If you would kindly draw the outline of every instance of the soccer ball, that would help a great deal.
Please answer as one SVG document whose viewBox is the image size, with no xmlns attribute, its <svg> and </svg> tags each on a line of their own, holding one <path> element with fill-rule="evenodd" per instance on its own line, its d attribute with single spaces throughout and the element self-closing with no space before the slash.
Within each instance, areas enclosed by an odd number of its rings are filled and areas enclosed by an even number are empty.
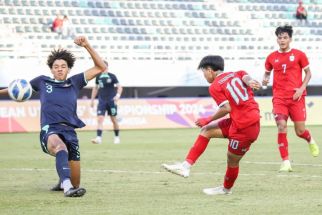
<svg viewBox="0 0 322 215">
<path fill-rule="evenodd" d="M 8 89 L 8 93 L 11 98 L 12 99 L 18 102 L 22 102 L 27 100 L 31 97 L 32 93 L 32 88 L 30 84 L 27 80 L 23 79 L 16 79 L 9 84 Z"/>
</svg>

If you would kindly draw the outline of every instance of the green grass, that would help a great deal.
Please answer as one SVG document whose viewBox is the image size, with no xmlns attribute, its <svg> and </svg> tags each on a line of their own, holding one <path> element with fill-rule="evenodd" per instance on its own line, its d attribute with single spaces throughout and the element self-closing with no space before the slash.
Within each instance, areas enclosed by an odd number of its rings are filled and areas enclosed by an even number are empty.
<svg viewBox="0 0 322 215">
<path fill-rule="evenodd" d="M 276 141 L 276 128 L 263 127 L 258 140 L 252 147 L 241 163 L 240 174 L 235 184 L 232 196 L 207 196 L 202 193 L 202 188 L 221 185 L 226 168 L 226 160 L 227 140 L 212 140 L 205 152 L 193 168 L 190 177 L 186 179 L 175 176 L 161 169 L 160 164 L 166 162 L 182 161 L 199 133 L 199 129 L 129 130 L 121 132 L 122 143 L 118 145 L 111 144 L 112 140 L 112 132 L 104 132 L 104 141 L 102 145 L 94 145 L 90 143 L 90 139 L 95 136 L 95 132 L 79 132 L 82 161 L 82 185 L 88 190 L 83 198 L 64 198 L 62 192 L 50 192 L 49 188 L 57 182 L 57 177 L 54 158 L 41 152 L 38 133 L 18 134 L 0 134 L 0 214 L 11 214 L 92 214 L 171 215 L 190 214 L 194 215 L 213 214 L 293 214 L 322 214 L 322 156 L 315 158 L 311 157 L 306 143 L 294 135 L 293 129 L 289 128 L 289 144 L 291 158 L 293 162 L 294 173 L 278 173 L 280 162 Z M 322 139 L 322 127 L 309 127 L 313 135 L 318 142 Z"/>
</svg>

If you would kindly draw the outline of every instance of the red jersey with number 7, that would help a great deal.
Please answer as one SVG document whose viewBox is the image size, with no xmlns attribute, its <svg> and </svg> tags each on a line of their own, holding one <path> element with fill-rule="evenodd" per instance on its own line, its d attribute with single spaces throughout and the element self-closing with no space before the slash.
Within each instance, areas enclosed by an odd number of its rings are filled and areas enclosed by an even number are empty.
<svg viewBox="0 0 322 215">
<path fill-rule="evenodd" d="M 295 92 L 295 88 L 300 88 L 303 82 L 302 74 L 302 70 L 309 67 L 309 62 L 307 57 L 304 52 L 296 49 L 292 49 L 287 52 L 283 52 L 277 51 L 271 53 L 266 59 L 265 65 L 265 69 L 270 72 L 273 70 L 274 71 L 273 84 L 273 96 L 279 98 L 292 98 Z M 303 93 L 304 97 L 306 94 L 306 89 Z"/>
<path fill-rule="evenodd" d="M 230 117 L 232 120 L 233 126 L 240 129 L 245 128 L 259 121 L 260 119 L 260 114 L 259 107 L 257 103 L 254 99 L 254 95 L 252 89 L 248 86 L 242 81 L 243 76 L 248 74 L 244 71 L 240 71 L 236 72 L 227 72 L 219 74 L 212 83 L 209 88 L 209 92 L 219 107 L 227 103 L 229 103 L 231 107 Z"/>
</svg>

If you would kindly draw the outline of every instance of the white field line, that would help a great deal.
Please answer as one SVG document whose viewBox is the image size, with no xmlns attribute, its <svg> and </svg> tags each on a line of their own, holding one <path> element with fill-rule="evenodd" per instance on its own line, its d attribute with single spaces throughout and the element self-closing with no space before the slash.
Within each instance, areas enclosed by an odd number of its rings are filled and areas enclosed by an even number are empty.
<svg viewBox="0 0 322 215">
<path fill-rule="evenodd" d="M 183 161 L 173 160 L 164 161 L 158 160 L 136 160 L 132 162 L 135 163 L 155 163 L 157 164 L 168 163 L 166 164 L 179 163 Z M 281 162 L 275 162 L 257 161 L 241 161 L 241 164 L 246 163 L 244 164 L 262 165 L 276 165 L 280 166 L 281 164 Z M 299 163 L 293 162 L 291 161 L 292 166 L 303 166 L 318 167 L 322 167 L 322 164 L 313 164 Z M 202 163 L 210 163 L 226 164 L 226 161 L 217 161 L 203 160 Z M 101 163 L 105 163 L 107 162 L 102 160 L 100 161 L 96 161 L 94 162 Z"/>
<path fill-rule="evenodd" d="M 127 174 L 170 174 L 165 171 L 166 170 L 156 171 L 148 171 L 132 170 L 128 170 L 96 169 L 82 169 L 82 172 L 108 173 Z M 56 171 L 55 169 L 37 168 L 5 168 L 1 169 L 0 167 L 0 172 L 7 171 L 30 172 L 45 171 L 43 172 L 52 171 Z M 284 177 L 307 178 L 322 178 L 322 175 L 306 175 L 296 174 L 296 172 L 288 173 L 278 173 L 276 170 L 276 176 L 279 177 Z M 280 165 L 280 162 L 259 162 L 243 161 L 242 163 L 252 164 L 267 165 Z M 222 176 L 225 174 L 222 172 L 192 172 L 192 174 L 197 175 L 218 175 Z M 253 177 L 251 176 L 272 176 L 272 174 L 270 173 L 253 173 L 251 174 L 243 173 L 238 174 L 240 175 Z M 293 163 L 293 166 L 301 166 L 318 167 L 322 167 L 322 165 L 320 164 L 311 164 L 297 163 Z M 220 162 L 210 162 L 213 163 L 226 163 L 224 162 L 218 161 Z"/>
</svg>

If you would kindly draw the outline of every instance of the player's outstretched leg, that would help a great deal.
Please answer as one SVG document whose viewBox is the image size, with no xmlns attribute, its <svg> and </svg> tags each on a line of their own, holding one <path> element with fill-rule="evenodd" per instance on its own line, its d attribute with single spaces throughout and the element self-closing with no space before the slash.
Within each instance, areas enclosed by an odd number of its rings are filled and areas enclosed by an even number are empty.
<svg viewBox="0 0 322 215">
<path fill-rule="evenodd" d="M 185 161 L 181 163 L 171 164 L 162 164 L 161 166 L 166 170 L 171 173 L 181 176 L 185 178 L 189 177 L 190 171 L 190 167 L 191 165 L 186 161 Z"/>
</svg>

